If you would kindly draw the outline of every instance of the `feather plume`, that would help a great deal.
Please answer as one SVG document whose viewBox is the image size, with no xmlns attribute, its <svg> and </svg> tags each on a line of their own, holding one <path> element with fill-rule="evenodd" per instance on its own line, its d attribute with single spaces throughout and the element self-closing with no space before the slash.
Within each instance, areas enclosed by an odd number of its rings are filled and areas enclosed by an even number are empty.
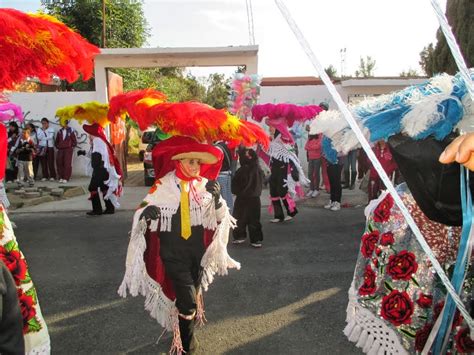
<svg viewBox="0 0 474 355">
<path fill-rule="evenodd" d="M 37 77 L 42 82 L 49 82 L 54 75 L 69 82 L 75 82 L 81 75 L 84 80 L 88 80 L 93 74 L 93 59 L 99 52 L 99 48 L 91 44 L 78 34 L 53 17 L 43 14 L 26 14 L 20 11 L 12 9 L 0 9 L 0 51 L 5 54 L 0 62 L 0 90 L 13 89 L 15 85 L 24 81 L 29 77 Z"/>
<path fill-rule="evenodd" d="M 322 111 L 323 111 L 321 107 L 316 105 L 300 106 L 292 104 L 274 104 L 268 103 L 266 104 L 254 105 L 252 109 L 252 114 L 253 118 L 258 122 L 262 122 L 263 119 L 267 117 L 271 119 L 277 119 L 282 117 L 286 119 L 288 127 L 292 127 L 295 121 L 303 121 L 312 119 Z"/>
<path fill-rule="evenodd" d="M 140 129 L 144 130 L 153 125 L 159 127 L 164 133 L 174 136 L 184 136 L 191 137 L 201 142 L 211 142 L 222 140 L 233 142 L 240 142 L 248 146 L 258 143 L 268 146 L 268 137 L 261 127 L 242 121 L 237 117 L 224 110 L 219 110 L 199 102 L 185 102 L 177 103 L 165 102 L 166 96 L 160 92 L 152 89 L 145 89 L 126 93 L 113 97 L 110 102 L 109 119 L 113 121 L 118 115 L 126 113 L 133 120 L 138 123 Z"/>
<path fill-rule="evenodd" d="M 394 93 L 366 100 L 354 106 L 349 107 L 356 121 L 366 137 L 373 143 L 379 140 L 386 140 L 395 134 L 402 133 L 414 139 L 423 139 L 430 136 L 442 141 L 456 126 L 471 130 L 474 124 L 472 101 L 467 93 L 466 84 L 459 74 L 452 76 L 445 74 L 433 77 L 423 84 L 412 86 Z M 333 157 L 332 147 L 339 153 L 345 153 L 359 146 L 356 136 L 349 127 L 347 123 L 343 122 L 341 113 L 333 111 L 328 111 L 319 115 L 311 124 L 310 133 L 321 133 L 326 137 L 332 140 L 332 144 L 326 143 L 326 154 Z M 474 76 L 473 71 L 470 76 Z"/>
<path fill-rule="evenodd" d="M 13 119 L 16 119 L 23 123 L 24 118 L 23 116 L 21 107 L 15 104 L 8 102 L 2 102 L 4 103 L 0 103 L 0 121 L 9 121 Z"/>
<path fill-rule="evenodd" d="M 64 125 L 64 121 L 74 119 L 78 121 L 82 124 L 85 121 L 91 124 L 97 123 L 102 127 L 104 127 L 110 123 L 107 116 L 108 110 L 108 105 L 94 101 L 76 105 L 67 106 L 60 108 L 56 111 L 56 116 L 60 119 L 60 123 Z"/>
</svg>

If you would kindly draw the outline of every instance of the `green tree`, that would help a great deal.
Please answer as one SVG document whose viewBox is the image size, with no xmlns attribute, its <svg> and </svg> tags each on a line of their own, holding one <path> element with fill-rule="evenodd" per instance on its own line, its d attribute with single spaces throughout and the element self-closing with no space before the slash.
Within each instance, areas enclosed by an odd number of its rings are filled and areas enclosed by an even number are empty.
<svg viewBox="0 0 474 355">
<path fill-rule="evenodd" d="M 214 73 L 209 76 L 207 82 L 208 86 L 206 91 L 206 95 L 204 101 L 205 103 L 218 109 L 222 109 L 227 107 L 228 103 L 228 98 L 230 86 L 230 79 L 224 77 L 226 75 Z"/>
<path fill-rule="evenodd" d="M 143 12 L 143 1 L 127 1 L 105 0 L 106 36 L 106 46 L 112 48 L 123 48 L 142 47 L 146 42 L 149 35 L 149 30 L 147 22 Z M 70 1 L 52 0 L 54 1 L 44 3 L 46 12 L 56 17 L 70 27 L 74 29 L 90 42 L 98 46 L 104 47 L 102 40 L 102 0 L 80 0 Z M 86 82 L 79 80 L 71 85 L 62 81 L 62 88 L 66 90 L 94 90 L 95 84 L 94 78 Z"/>
<path fill-rule="evenodd" d="M 419 64 L 421 68 L 422 68 L 426 75 L 431 76 L 433 76 L 434 72 L 434 65 L 433 61 L 434 57 L 433 51 L 434 53 L 434 47 L 432 43 L 431 43 L 427 46 L 425 46 L 420 54 L 420 59 Z"/>
<path fill-rule="evenodd" d="M 358 70 L 356 70 L 355 75 L 357 77 L 361 77 L 365 78 L 374 76 L 374 72 L 376 65 L 376 60 L 375 60 L 370 56 L 366 56 L 366 58 L 360 57 L 360 61 Z"/>
<path fill-rule="evenodd" d="M 324 69 L 327 75 L 332 79 L 337 77 L 337 72 L 336 68 L 332 65 L 329 65 L 328 67 Z"/>
<path fill-rule="evenodd" d="M 448 0 L 446 8 L 446 16 L 468 67 L 474 66 L 474 1 L 470 0 Z M 455 74 L 458 70 L 444 35 L 439 28 L 436 35 L 437 39 L 437 43 L 435 47 L 431 44 L 424 48 L 420 55 L 420 64 L 427 75 L 431 76 L 434 74 L 444 72 L 451 74 Z"/>
<path fill-rule="evenodd" d="M 143 10 L 143 1 L 127 1 L 105 0 L 106 40 L 106 46 L 112 48 L 123 48 L 142 47 L 146 42 L 149 35 L 149 28 Z M 70 27 L 74 29 L 90 42 L 98 46 L 105 46 L 102 42 L 102 0 L 82 0 L 68 1 L 54 0 L 45 3 L 44 7 L 49 14 L 53 15 Z"/>
</svg>

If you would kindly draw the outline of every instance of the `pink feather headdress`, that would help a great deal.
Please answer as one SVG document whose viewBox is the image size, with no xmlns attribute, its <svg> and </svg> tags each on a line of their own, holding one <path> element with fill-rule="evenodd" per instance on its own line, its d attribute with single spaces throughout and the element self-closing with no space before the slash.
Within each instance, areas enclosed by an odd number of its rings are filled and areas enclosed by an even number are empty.
<svg viewBox="0 0 474 355">
<path fill-rule="evenodd" d="M 13 119 L 16 119 L 23 123 L 24 118 L 23 116 L 21 107 L 17 105 L 10 102 L 0 102 L 0 121 L 5 122 L 5 121 L 9 121 Z"/>
</svg>

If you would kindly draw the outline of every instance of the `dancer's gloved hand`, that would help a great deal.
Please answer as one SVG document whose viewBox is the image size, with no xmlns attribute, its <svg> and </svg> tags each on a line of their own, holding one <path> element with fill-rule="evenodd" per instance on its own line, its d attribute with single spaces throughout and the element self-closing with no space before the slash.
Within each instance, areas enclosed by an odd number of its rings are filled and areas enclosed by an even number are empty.
<svg viewBox="0 0 474 355">
<path fill-rule="evenodd" d="M 156 220 L 160 217 L 161 213 L 159 208 L 157 206 L 151 205 L 152 206 L 147 206 L 142 212 L 140 216 L 140 219 L 145 218 L 145 220 Z"/>
<path fill-rule="evenodd" d="M 221 189 L 220 184 L 216 181 L 212 180 L 211 182 L 211 180 L 207 182 L 206 186 L 206 190 L 213 196 L 215 204 L 215 208 L 218 209 L 221 207 L 220 199 Z"/>
</svg>

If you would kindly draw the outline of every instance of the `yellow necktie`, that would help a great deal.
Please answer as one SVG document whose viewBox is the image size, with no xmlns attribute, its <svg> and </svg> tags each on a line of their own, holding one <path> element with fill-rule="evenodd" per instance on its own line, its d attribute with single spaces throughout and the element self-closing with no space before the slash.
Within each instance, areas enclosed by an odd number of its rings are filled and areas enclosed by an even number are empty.
<svg viewBox="0 0 474 355">
<path fill-rule="evenodd" d="M 188 193 L 186 189 L 188 182 L 184 181 L 180 181 L 181 193 L 180 197 L 181 219 L 181 235 L 186 241 L 191 235 L 191 225 L 189 205 L 189 197 Z"/>
</svg>

